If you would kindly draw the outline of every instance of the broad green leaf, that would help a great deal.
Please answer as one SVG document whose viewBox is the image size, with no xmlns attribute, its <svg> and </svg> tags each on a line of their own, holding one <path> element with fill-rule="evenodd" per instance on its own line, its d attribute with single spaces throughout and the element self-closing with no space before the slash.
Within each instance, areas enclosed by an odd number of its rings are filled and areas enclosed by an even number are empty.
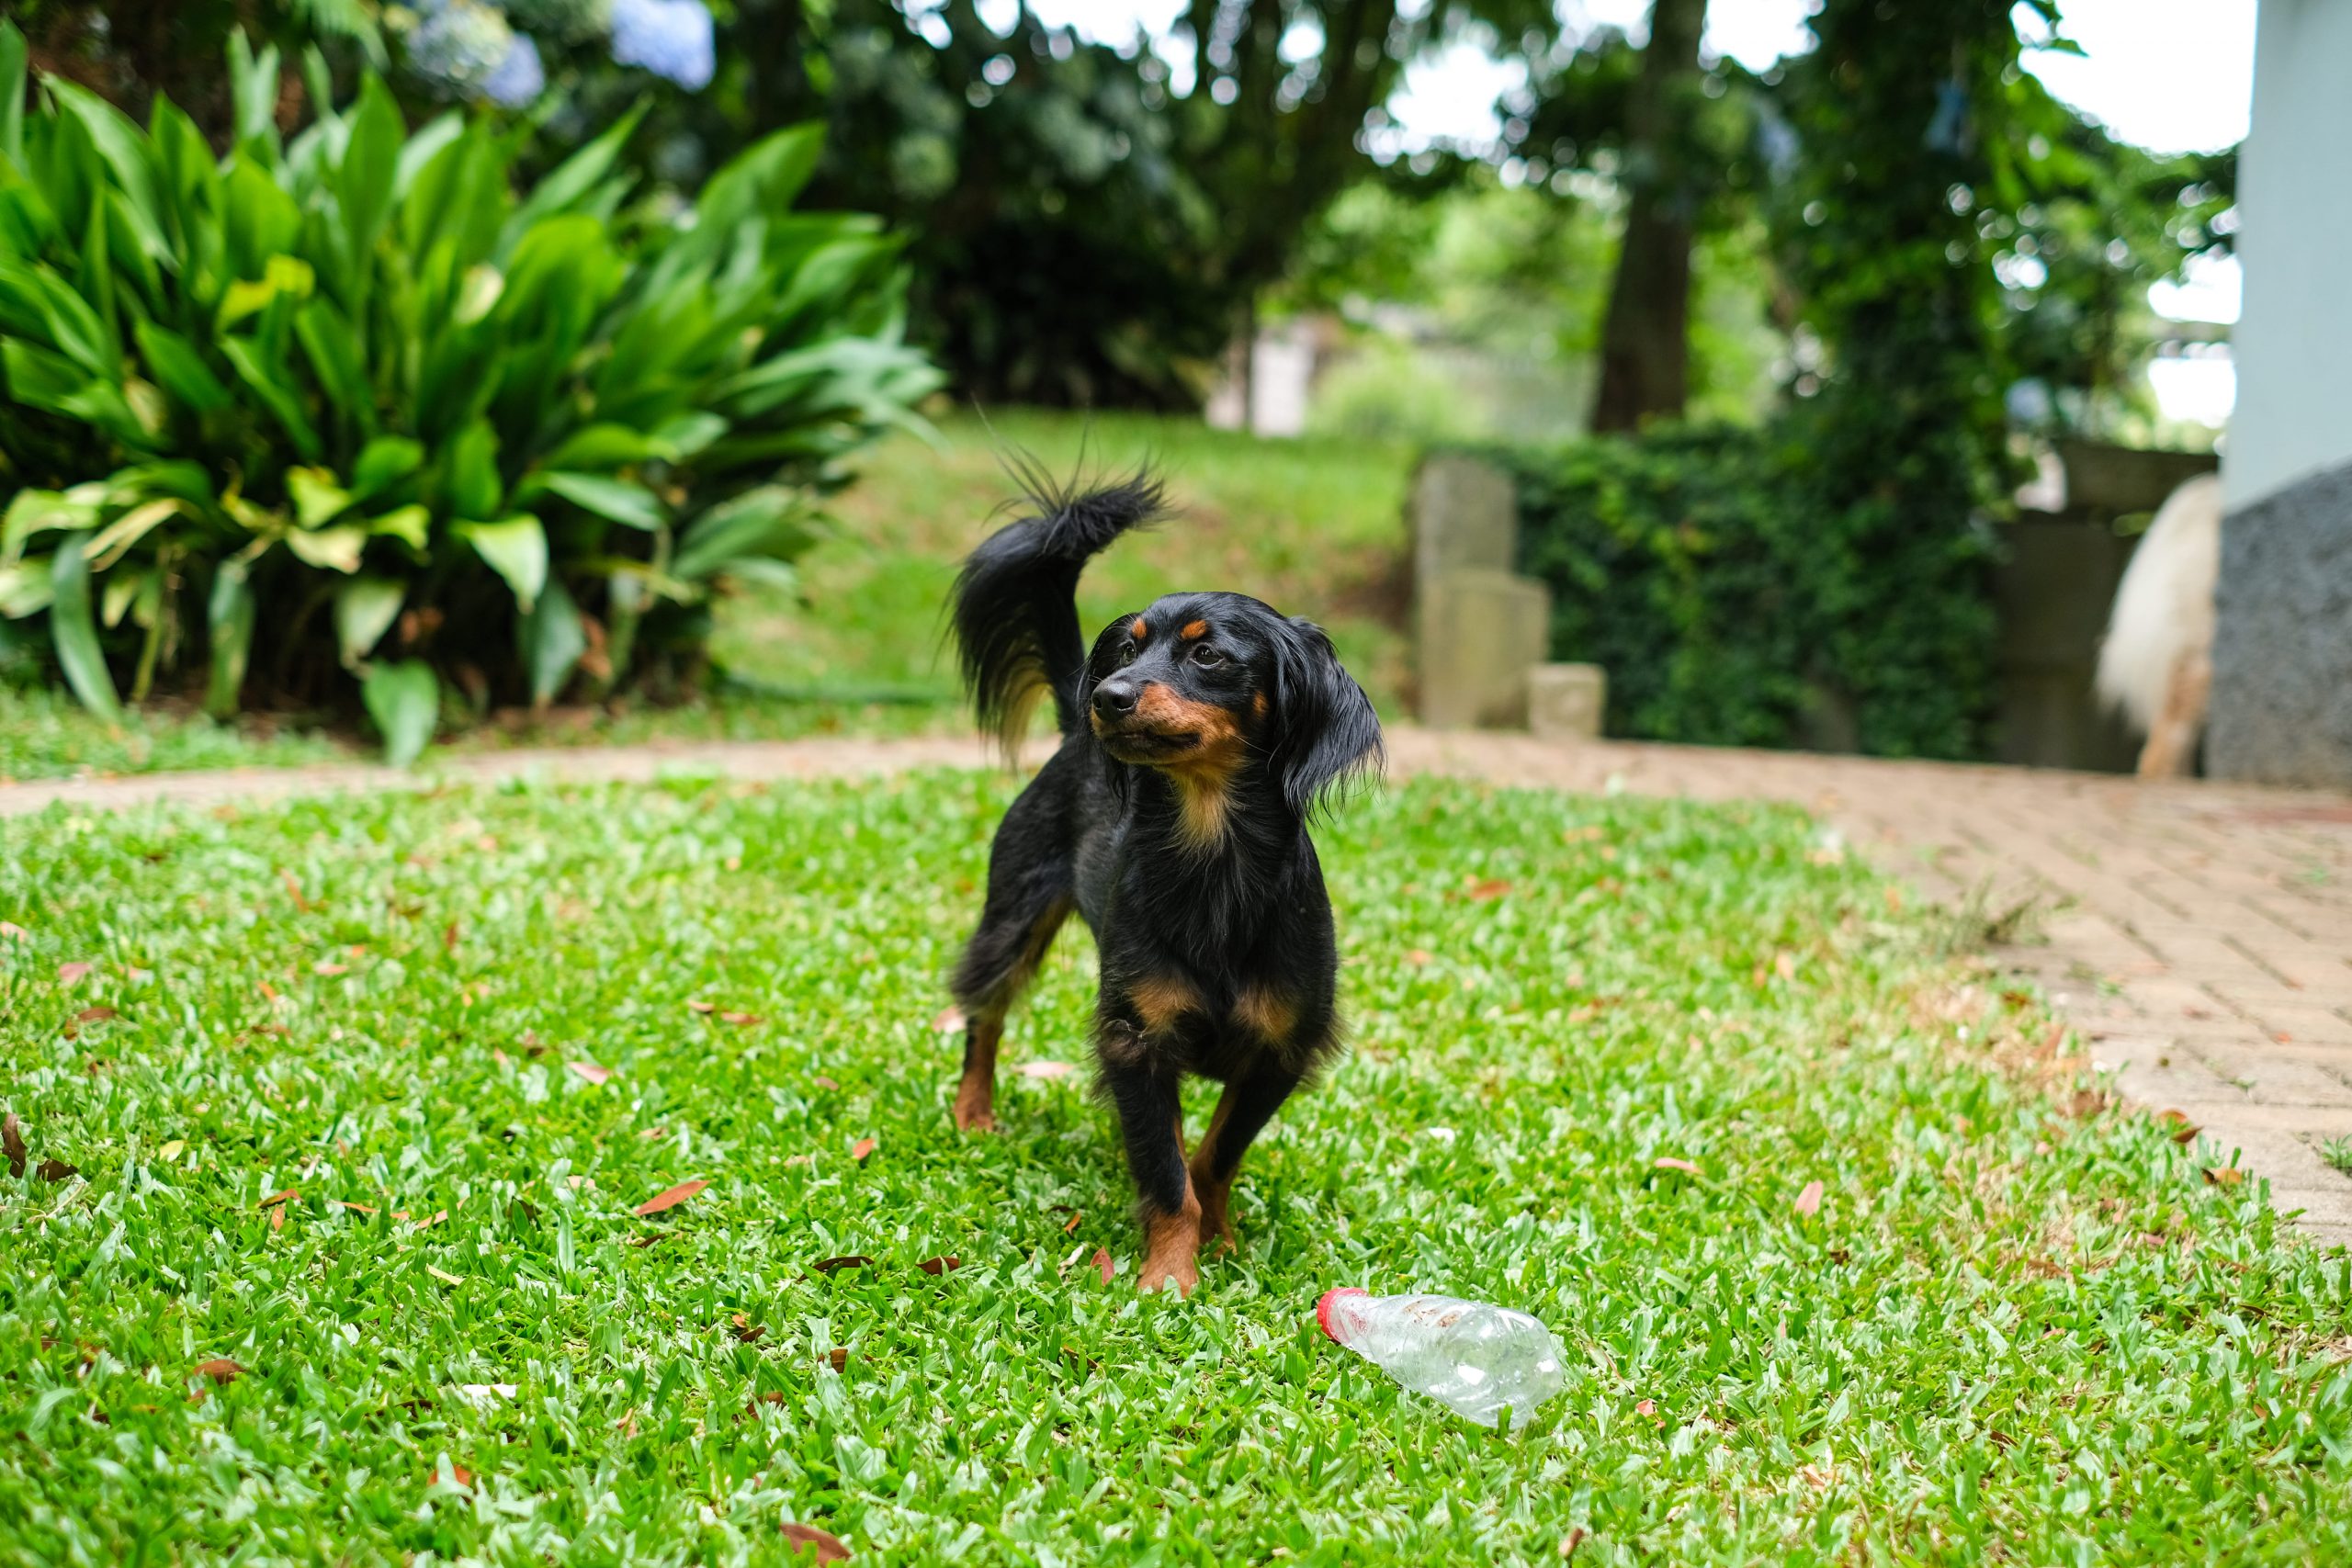
<svg viewBox="0 0 2352 1568">
<path fill-rule="evenodd" d="M 162 498 L 133 507 L 97 533 L 81 547 L 83 556 L 91 563 L 93 571 L 105 571 L 120 559 L 130 547 L 153 528 L 187 510 L 185 502 L 176 498 Z"/>
<path fill-rule="evenodd" d="M 169 252 L 163 236 L 157 175 L 152 144 L 130 119 L 99 96 L 61 77 L 48 76 L 43 84 L 62 107 L 77 117 L 128 200 L 126 209 L 142 246 L 150 255 L 162 256 Z"/>
<path fill-rule="evenodd" d="M 191 459 L 172 459 L 131 466 L 114 472 L 103 482 L 107 499 L 116 504 L 131 504 L 153 495 L 174 496 L 189 504 L 192 515 L 215 507 L 216 498 L 206 466 Z"/>
<path fill-rule="evenodd" d="M 22 130 L 27 82 L 28 51 L 26 38 L 14 23 L 0 17 L 0 157 L 18 165 L 23 162 Z"/>
<path fill-rule="evenodd" d="M 100 622 L 107 629 L 118 626 L 133 602 L 148 582 L 149 574 L 140 570 L 124 570 L 106 574 L 100 596 Z"/>
<path fill-rule="evenodd" d="M 247 340 L 232 337 L 220 339 L 220 349 L 245 385 L 255 393 L 277 418 L 304 462 L 315 462 L 322 454 L 319 437 L 301 408 L 299 393 L 282 367 L 267 363 Z"/>
<path fill-rule="evenodd" d="M 356 499 L 372 498 L 416 471 L 423 464 L 425 453 L 421 442 L 401 435 L 379 435 L 367 443 L 354 467 L 352 491 Z"/>
<path fill-rule="evenodd" d="M 248 44 L 241 27 L 232 26 L 229 30 L 230 72 L 235 136 L 238 144 L 253 141 L 274 148 L 277 142 L 275 118 L 278 94 L 278 50 L 275 44 L 266 45 L 256 58 Z"/>
<path fill-rule="evenodd" d="M 537 482 L 549 491 L 610 521 L 650 531 L 662 526 L 666 521 L 659 498 L 642 485 L 605 476 L 556 470 L 537 475 Z"/>
<path fill-rule="evenodd" d="M 354 497 L 339 486 L 335 473 L 322 468 L 294 467 L 288 469 L 285 476 L 288 491 L 295 504 L 298 523 L 304 528 L 316 528 L 331 520 L 351 505 Z"/>
<path fill-rule="evenodd" d="M 462 517 L 488 517 L 499 511 L 503 491 L 497 466 L 498 438 L 494 427 L 486 420 L 477 420 L 461 431 L 451 446 L 447 459 L 447 491 L 452 512 Z"/>
<path fill-rule="evenodd" d="M 295 330 L 324 390 L 345 417 L 355 420 L 363 430 L 373 430 L 378 422 L 373 391 L 366 367 L 359 358 L 359 345 L 350 322 L 333 302 L 322 297 L 307 300 L 295 316 Z"/>
<path fill-rule="evenodd" d="M 172 397 L 189 411 L 200 414 L 216 412 L 230 406 L 232 395 L 228 388 L 218 378 L 188 339 L 142 317 L 134 322 L 133 333 L 144 360 L 157 380 Z"/>
<path fill-rule="evenodd" d="M 50 621 L 54 649 L 69 686 L 85 707 L 112 721 L 122 716 L 119 695 L 103 655 L 94 620 L 88 562 L 79 549 L 59 549 L 51 562 Z"/>
<path fill-rule="evenodd" d="M 26 489 L 17 492 L 0 519 L 0 559 L 16 559 L 26 539 L 37 533 L 49 530 L 81 531 L 96 526 L 103 500 L 103 488 L 78 487 L 73 492 Z"/>
<path fill-rule="evenodd" d="M 398 508 L 370 520 L 367 525 L 370 535 L 395 537 L 405 543 L 421 557 L 428 551 L 430 511 L 419 503 Z"/>
<path fill-rule="evenodd" d="M 704 579 L 724 570 L 740 558 L 757 557 L 789 559 L 804 552 L 816 540 L 812 509 L 802 491 L 786 486 L 763 486 L 708 510 L 684 530 L 670 567 L 674 576 L 690 581 Z"/>
<path fill-rule="evenodd" d="M 525 513 L 494 522 L 459 522 L 453 525 L 452 532 L 469 542 L 480 556 L 507 581 L 523 610 L 529 613 L 548 581 L 548 549 L 544 527 L 538 518 Z"/>
<path fill-rule="evenodd" d="M 268 256 L 262 278 L 232 283 L 224 295 L 215 322 L 216 329 L 224 331 L 231 325 L 268 307 L 281 297 L 299 300 L 311 299 L 316 288 L 315 270 L 298 256 L 281 254 Z"/>
<path fill-rule="evenodd" d="M 405 593 L 405 586 L 397 581 L 375 577 L 360 577 L 337 591 L 334 605 L 334 621 L 342 661 L 348 668 L 354 668 L 372 650 L 399 615 Z"/>
<path fill-rule="evenodd" d="M 393 766 L 406 766 L 416 759 L 429 743 L 439 716 L 439 683 L 430 666 L 421 660 L 412 659 L 396 662 L 379 661 L 371 665 L 361 680 L 363 703 L 385 740 L 387 759 Z"/>
<path fill-rule="evenodd" d="M 466 127 L 465 116 L 454 109 L 442 113 L 410 135 L 401 147 L 395 164 L 393 192 L 396 200 L 404 197 L 424 166 L 463 134 Z"/>
<path fill-rule="evenodd" d="M 729 428 L 729 423 L 724 416 L 706 412 L 690 412 L 673 416 L 655 427 L 653 437 L 673 448 L 678 460 L 691 458 L 725 435 Z"/>
<path fill-rule="evenodd" d="M 679 455 L 669 444 L 633 426 L 606 423 L 585 426 L 567 437 L 546 459 L 548 468 L 592 472 L 606 470 L 658 458 L 671 458 Z"/>
<path fill-rule="evenodd" d="M 530 195 L 504 226 L 499 248 L 502 254 L 511 251 L 536 223 L 573 209 L 612 170 L 622 149 L 650 106 L 642 99 L 619 120 L 538 181 Z"/>
<path fill-rule="evenodd" d="M 401 143 L 406 139 L 402 118 L 388 90 L 372 72 L 362 76 L 358 103 L 348 116 L 350 130 L 334 184 L 354 262 L 362 265 L 373 247 L 390 208 Z"/>
<path fill-rule="evenodd" d="M 368 530 L 356 525 L 342 525 L 315 530 L 296 530 L 284 536 L 287 547 L 297 558 L 315 568 L 350 573 L 357 571 Z"/>
<path fill-rule="evenodd" d="M 528 674 L 534 706 L 544 706 L 559 694 L 588 646 L 585 630 L 577 606 L 559 579 L 548 581 L 537 603 L 518 622 L 517 634 Z"/>
<path fill-rule="evenodd" d="M 0 616 L 17 620 L 49 607 L 52 598 L 51 560 L 46 556 L 0 564 Z"/>
<path fill-rule="evenodd" d="M 209 664 L 205 709 L 215 718 L 227 718 L 235 713 L 246 671 L 255 614 L 255 601 L 245 565 L 233 559 L 221 562 L 216 570 L 208 601 L 208 615 Z"/>
</svg>

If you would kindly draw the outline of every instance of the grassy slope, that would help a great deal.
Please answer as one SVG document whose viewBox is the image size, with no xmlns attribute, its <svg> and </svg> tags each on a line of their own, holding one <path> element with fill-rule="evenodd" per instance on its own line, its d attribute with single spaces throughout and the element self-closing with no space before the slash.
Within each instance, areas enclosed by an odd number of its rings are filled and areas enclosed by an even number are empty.
<svg viewBox="0 0 2352 1568">
<path fill-rule="evenodd" d="M 1326 837 L 1360 1050 L 1252 1153 L 1236 1200 L 1244 1247 L 1188 1303 L 1134 1296 L 1129 1198 L 1111 1123 L 1073 1080 L 1006 1076 L 999 1136 L 958 1139 L 945 1114 L 956 1050 L 929 1027 L 1008 784 L 959 775 L 768 793 L 737 786 L 483 793 L 9 824 L 0 899 L 1 1094 L 74 1179 L 0 1184 L 0 1564 L 202 1560 L 384 1562 L 776 1562 L 786 1518 L 845 1536 L 863 1562 L 1546 1562 L 1579 1529 L 1578 1562 L 2328 1562 L 2352 1557 L 2346 1263 L 2291 1242 L 2248 1187 L 2215 1188 L 2144 1119 L 2072 1118 L 1984 1052 L 2046 1027 L 2022 997 L 1952 1001 L 1925 929 L 1791 813 L 1411 786 L 1354 809 Z M 1516 1439 L 1469 1429 L 1317 1338 L 1310 1306 L 1333 1283 L 1446 1290 L 1528 1306 L 1570 1347 L 1571 1387 Z M 1015 1028 L 1011 1059 L 1078 1058 L 1091 959 L 1073 931 Z M 658 1220 L 629 1208 L 688 1178 L 710 1188 Z M 251 1370 L 216 1391 L 192 1369 L 219 1356 Z M 826 1278 L 810 1265 L 846 1253 L 876 1260 Z"/>
<path fill-rule="evenodd" d="M 1156 457 L 1186 516 L 1106 556 L 1083 583 L 1082 606 L 1091 627 L 1175 587 L 1233 587 L 1327 622 L 1343 655 L 1385 710 L 1396 711 L 1407 660 L 1399 623 L 1406 452 L 1332 440 L 1272 442 L 1211 430 L 1191 420 L 1013 410 L 993 417 L 993 432 L 970 414 L 946 418 L 936 447 L 910 436 L 894 437 L 869 455 L 862 481 L 834 502 L 842 529 L 808 558 L 802 601 L 763 589 L 722 606 L 714 653 L 729 670 L 797 700 L 729 693 L 685 709 L 567 714 L 548 724 L 478 731 L 461 745 L 676 739 L 776 739 L 825 731 L 891 732 L 956 728 L 965 722 L 940 643 L 941 608 L 957 561 L 983 535 L 1013 489 L 997 463 L 1000 443 L 1031 450 L 1057 476 L 1077 470 L 1083 454 L 1099 469 Z M 117 728 L 89 716 L 62 696 L 0 690 L 0 779 L 306 761 L 335 752 L 337 742 L 314 735 L 258 736 L 156 710 Z"/>
</svg>

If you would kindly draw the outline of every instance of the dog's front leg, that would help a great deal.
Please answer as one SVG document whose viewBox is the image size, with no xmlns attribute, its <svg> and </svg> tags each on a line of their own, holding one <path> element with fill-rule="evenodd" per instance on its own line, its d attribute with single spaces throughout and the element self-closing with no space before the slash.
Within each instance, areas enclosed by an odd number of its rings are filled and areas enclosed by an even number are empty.
<svg viewBox="0 0 2352 1568">
<path fill-rule="evenodd" d="M 1139 1291 L 1154 1291 L 1171 1281 L 1187 1296 L 1198 1283 L 1196 1259 L 1201 1239 L 1201 1208 L 1191 1183 L 1182 1143 L 1182 1117 L 1178 1074 L 1148 1060 L 1145 1042 L 1114 1022 L 1103 1043 L 1102 1081 L 1119 1115 L 1131 1174 L 1138 1191 L 1147 1248 L 1136 1283 Z"/>
</svg>

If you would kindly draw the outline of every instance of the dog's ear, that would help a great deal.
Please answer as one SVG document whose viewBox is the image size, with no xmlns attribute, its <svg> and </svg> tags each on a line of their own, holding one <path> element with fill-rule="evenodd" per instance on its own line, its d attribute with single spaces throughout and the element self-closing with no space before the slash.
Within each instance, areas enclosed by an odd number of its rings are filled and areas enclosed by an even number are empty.
<svg viewBox="0 0 2352 1568">
<path fill-rule="evenodd" d="M 1313 817 L 1351 779 L 1380 770 L 1385 761 L 1381 728 L 1374 707 L 1357 682 L 1342 667 L 1329 639 L 1320 627 L 1300 617 L 1283 622 L 1275 638 L 1272 765 L 1288 806 L 1303 818 Z"/>
</svg>

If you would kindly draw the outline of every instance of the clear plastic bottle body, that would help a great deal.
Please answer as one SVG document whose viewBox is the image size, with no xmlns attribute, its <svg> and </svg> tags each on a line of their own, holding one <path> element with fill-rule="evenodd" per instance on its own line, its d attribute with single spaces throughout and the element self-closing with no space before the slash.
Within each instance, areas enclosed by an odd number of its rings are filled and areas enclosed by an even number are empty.
<svg viewBox="0 0 2352 1568">
<path fill-rule="evenodd" d="M 1357 1289 L 1329 1292 L 1317 1305 L 1317 1319 L 1330 1338 L 1378 1365 L 1403 1385 L 1438 1401 L 1473 1422 L 1494 1427 L 1507 1410 L 1512 1430 L 1526 1425 L 1537 1407 L 1565 1387 L 1564 1352 L 1547 1326 L 1531 1315 L 1508 1308 L 1438 1295 L 1372 1296 Z"/>
</svg>

